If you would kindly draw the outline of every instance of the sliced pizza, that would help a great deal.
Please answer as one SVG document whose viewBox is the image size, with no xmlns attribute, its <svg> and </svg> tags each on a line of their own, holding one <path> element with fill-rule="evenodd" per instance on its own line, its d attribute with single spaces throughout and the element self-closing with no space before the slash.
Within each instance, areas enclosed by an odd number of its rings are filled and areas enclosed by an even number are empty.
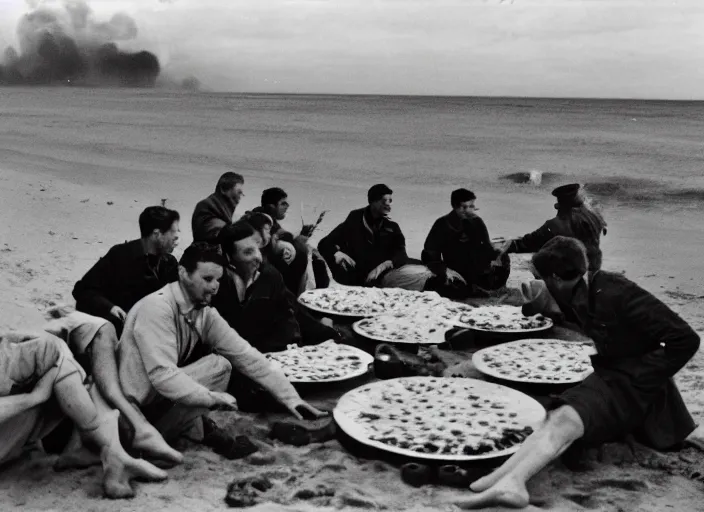
<svg viewBox="0 0 704 512">
<path fill-rule="evenodd" d="M 552 320 L 540 314 L 528 317 L 523 315 L 520 307 L 505 305 L 492 305 L 488 306 L 478 306 L 455 316 L 451 321 L 456 326 L 483 331 L 506 333 L 539 331 L 549 329 L 553 324 Z"/>
</svg>

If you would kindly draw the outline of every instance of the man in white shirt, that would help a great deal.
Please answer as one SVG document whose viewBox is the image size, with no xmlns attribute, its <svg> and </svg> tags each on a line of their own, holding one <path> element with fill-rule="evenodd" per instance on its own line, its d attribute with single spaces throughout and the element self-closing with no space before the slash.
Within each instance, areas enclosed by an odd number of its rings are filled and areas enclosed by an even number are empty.
<svg viewBox="0 0 704 512">
<path fill-rule="evenodd" d="M 168 441 L 188 432 L 188 437 L 198 441 L 203 440 L 203 427 L 200 418 L 213 408 L 235 409 L 237 403 L 233 396 L 225 392 L 233 367 L 265 388 L 296 417 L 301 418 L 303 413 L 318 417 L 325 414 L 301 399 L 282 371 L 275 367 L 235 331 L 228 324 L 210 304 L 212 297 L 217 293 L 225 262 L 216 247 L 202 243 L 195 243 L 185 250 L 179 265 L 179 280 L 144 298 L 130 310 L 118 348 L 120 380 L 126 396 L 140 406 L 143 412 Z"/>
</svg>

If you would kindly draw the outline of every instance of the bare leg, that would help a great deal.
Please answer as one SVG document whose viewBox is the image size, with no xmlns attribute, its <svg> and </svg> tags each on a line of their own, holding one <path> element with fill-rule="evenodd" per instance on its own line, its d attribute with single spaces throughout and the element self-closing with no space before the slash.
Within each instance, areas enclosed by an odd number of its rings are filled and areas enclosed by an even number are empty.
<svg viewBox="0 0 704 512">
<path fill-rule="evenodd" d="M 472 484 L 470 488 L 480 493 L 456 504 L 459 508 L 473 509 L 491 506 L 504 506 L 516 508 L 523 508 L 529 505 L 529 496 L 526 486 L 528 480 L 563 453 L 570 445 L 584 434 L 584 425 L 576 410 L 569 406 L 562 406 L 553 412 L 543 428 L 531 436 L 516 454 L 494 472 Z"/>
<path fill-rule="evenodd" d="M 128 401 L 123 392 L 119 381 L 117 363 L 115 355 L 115 344 L 117 337 L 113 325 L 108 323 L 98 331 L 91 344 L 91 355 L 92 373 L 99 391 L 108 403 L 119 410 L 134 428 L 135 434 L 132 447 L 141 450 L 154 457 L 177 465 L 183 461 L 183 455 L 168 444 L 154 426 L 150 424 L 139 409 Z"/>
<path fill-rule="evenodd" d="M 81 377 L 74 360 L 66 358 L 61 364 L 54 386 L 54 393 L 63 412 L 75 423 L 85 440 L 100 450 L 104 473 L 104 490 L 107 497 L 114 498 L 123 498 L 135 496 L 130 484 L 130 479 L 139 478 L 154 481 L 164 480 L 167 476 L 165 472 L 145 461 L 132 458 L 124 450 L 120 444 L 117 422 L 118 412 L 114 411 L 100 415 L 88 392 L 83 385 Z"/>
</svg>

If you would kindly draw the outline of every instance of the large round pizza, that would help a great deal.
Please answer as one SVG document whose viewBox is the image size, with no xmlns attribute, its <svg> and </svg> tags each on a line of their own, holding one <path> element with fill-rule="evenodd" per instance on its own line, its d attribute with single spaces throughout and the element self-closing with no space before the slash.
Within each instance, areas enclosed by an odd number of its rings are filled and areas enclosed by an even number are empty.
<svg viewBox="0 0 704 512">
<path fill-rule="evenodd" d="M 339 316 L 360 317 L 368 317 L 391 312 L 398 312 L 419 307 L 428 307 L 440 300 L 440 296 L 434 292 L 419 292 L 393 288 L 384 288 L 345 286 L 338 286 L 322 289 L 307 290 L 299 296 L 298 301 L 307 308 L 320 313 Z"/>
<path fill-rule="evenodd" d="M 357 348 L 329 340 L 317 345 L 299 347 L 295 345 L 291 345 L 284 351 L 265 354 L 268 359 L 280 367 L 292 383 L 313 383 L 342 381 L 364 375 L 368 370 L 369 366 L 374 360 L 373 356 Z"/>
<path fill-rule="evenodd" d="M 410 457 L 435 460 L 469 461 L 504 456 L 515 452 L 528 435 L 541 424 L 545 417 L 545 409 L 531 397 L 507 387 L 474 379 L 460 378 L 406 377 L 377 382 L 355 389 L 342 396 L 333 412 L 337 424 L 347 435 L 366 445 Z"/>
<path fill-rule="evenodd" d="M 553 326 L 552 320 L 540 314 L 528 317 L 523 315 L 520 307 L 505 305 L 490 305 L 488 306 L 479 306 L 460 313 L 449 321 L 454 325 L 475 330 L 498 333 L 507 333 L 534 332 L 546 330 Z"/>
<path fill-rule="evenodd" d="M 574 342 L 551 339 L 524 339 L 485 348 L 476 352 L 472 358 L 473 365 L 481 372 L 493 377 L 516 382 L 550 384 L 568 384 L 582 382 L 593 370 L 589 356 L 597 352 L 590 342 Z"/>
<path fill-rule="evenodd" d="M 445 342 L 445 332 L 452 326 L 439 316 L 431 309 L 417 309 L 393 314 L 386 314 L 359 320 L 352 325 L 354 331 L 364 337 L 377 341 L 391 343 L 422 344 L 440 344 Z"/>
</svg>

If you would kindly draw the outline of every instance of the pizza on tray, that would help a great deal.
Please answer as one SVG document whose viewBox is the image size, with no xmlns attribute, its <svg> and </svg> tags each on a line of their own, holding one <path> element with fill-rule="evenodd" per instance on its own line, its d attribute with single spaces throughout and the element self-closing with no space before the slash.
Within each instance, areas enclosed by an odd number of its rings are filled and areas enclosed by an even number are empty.
<svg viewBox="0 0 704 512">
<path fill-rule="evenodd" d="M 295 345 L 291 345 L 284 351 L 265 354 L 267 358 L 279 366 L 290 380 L 295 383 L 314 382 L 330 382 L 348 379 L 363 375 L 368 371 L 368 366 L 375 359 L 370 354 L 351 346 L 329 340 L 317 345 L 299 347 Z"/>
<path fill-rule="evenodd" d="M 455 325 L 461 327 L 484 331 L 509 333 L 514 332 L 527 332 L 545 330 L 553 326 L 552 320 L 540 314 L 528 317 L 522 314 L 520 307 L 505 305 L 491 305 L 475 307 L 456 316 L 450 321 Z"/>
<path fill-rule="evenodd" d="M 442 298 L 435 292 L 419 292 L 393 288 L 382 288 L 346 286 L 338 286 L 324 289 L 307 290 L 299 296 L 299 302 L 310 309 L 319 312 L 333 315 L 359 317 L 368 317 L 386 313 L 406 311 L 420 307 L 429 307 Z"/>
<path fill-rule="evenodd" d="M 333 413 L 340 428 L 354 439 L 370 446 L 412 457 L 441 460 L 473 460 L 503 456 L 516 451 L 522 442 L 545 417 L 545 410 L 538 402 L 524 394 L 500 385 L 473 379 L 459 378 L 407 377 L 376 382 L 348 392 L 339 401 Z"/>
<path fill-rule="evenodd" d="M 422 309 L 417 309 L 395 314 L 386 314 L 360 320 L 353 324 L 353 329 L 356 333 L 373 340 L 391 343 L 426 344 L 440 344 L 445 342 L 445 333 L 451 326 L 445 321 L 437 316 L 432 310 Z"/>
<path fill-rule="evenodd" d="M 487 375 L 507 380 L 519 382 L 561 384 L 574 383 L 584 380 L 593 370 L 589 355 L 596 353 L 592 343 L 545 339 L 525 339 L 485 348 L 476 352 L 471 360 L 478 370 Z"/>
</svg>

